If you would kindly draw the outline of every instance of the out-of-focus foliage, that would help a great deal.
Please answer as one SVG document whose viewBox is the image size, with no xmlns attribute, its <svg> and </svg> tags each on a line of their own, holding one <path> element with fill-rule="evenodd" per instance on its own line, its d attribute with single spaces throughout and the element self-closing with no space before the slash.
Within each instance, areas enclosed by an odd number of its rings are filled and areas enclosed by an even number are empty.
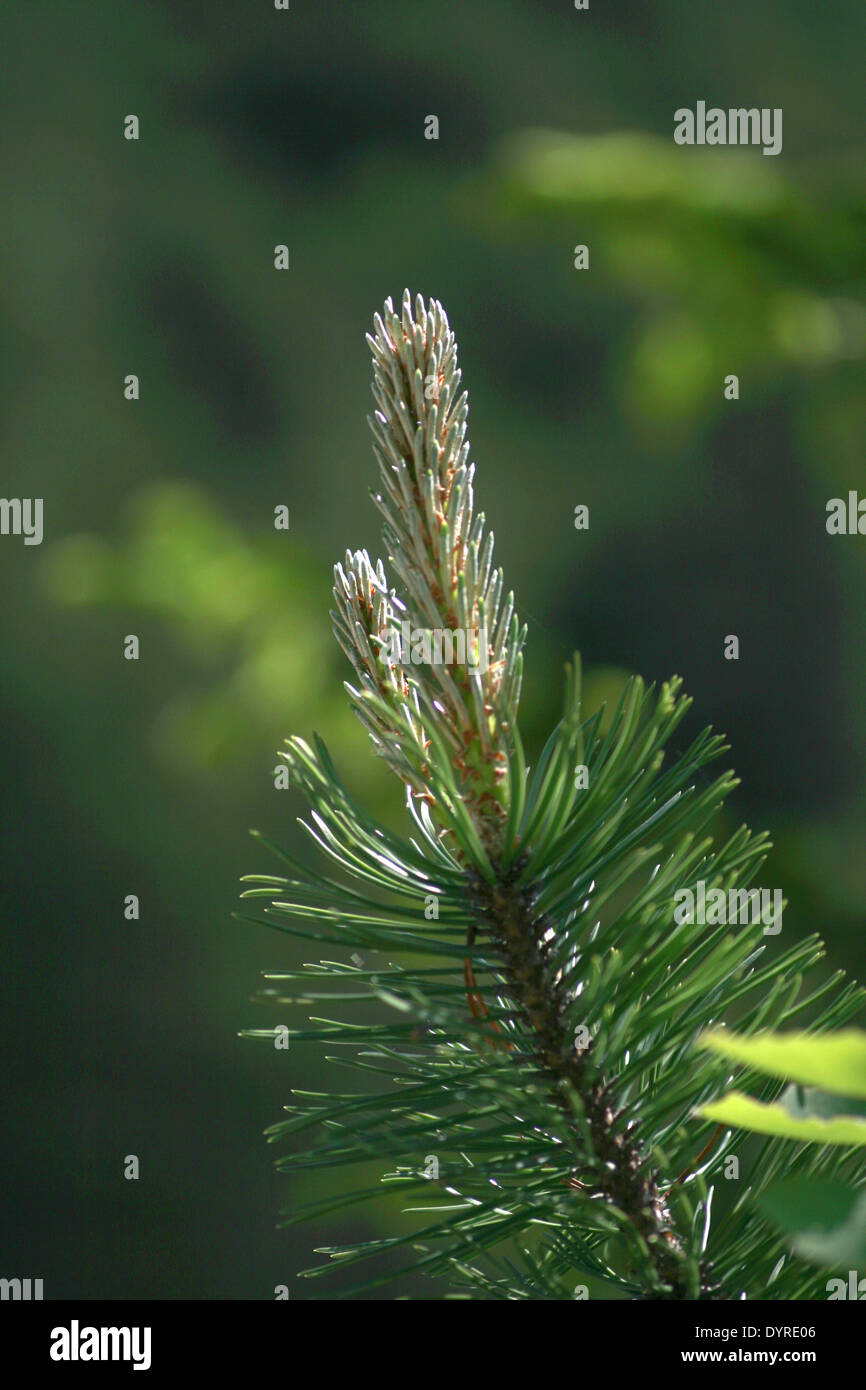
<svg viewBox="0 0 866 1390">
<path fill-rule="evenodd" d="M 847 362 L 862 368 L 866 357 L 866 309 L 861 294 L 866 267 L 866 202 L 853 170 L 837 178 L 793 176 L 779 158 L 755 158 L 755 151 L 740 149 L 682 149 L 667 139 L 634 131 L 581 137 L 562 132 L 531 131 L 504 141 L 489 194 L 480 204 L 520 227 L 538 222 L 563 239 L 568 230 L 590 250 L 592 267 L 599 268 L 641 309 L 630 338 L 624 384 L 625 402 L 646 425 L 685 426 L 717 417 L 726 408 L 721 386 L 727 374 L 738 374 L 748 394 L 765 390 L 792 371 L 808 378 Z M 866 425 L 866 406 L 861 395 L 860 425 Z"/>
<path fill-rule="evenodd" d="M 746 1067 L 745 1079 L 754 1079 L 755 1075 L 769 1076 L 788 1079 L 792 1085 L 767 1102 L 740 1091 L 731 1092 L 718 1101 L 700 1108 L 705 1118 L 753 1132 L 830 1145 L 866 1146 L 866 1125 L 862 1118 L 866 1096 L 866 1034 L 856 1028 L 815 1037 L 804 1031 L 781 1033 L 762 1032 L 748 1038 L 717 1030 L 705 1035 L 703 1047 Z"/>
<path fill-rule="evenodd" d="M 154 746 L 176 775 L 221 767 L 228 758 L 248 757 L 264 733 L 276 747 L 292 720 L 306 720 L 314 708 L 317 724 L 348 756 L 356 729 L 339 684 L 345 665 L 324 624 L 316 620 L 313 596 L 327 597 L 322 568 L 290 532 L 246 531 L 223 515 L 199 485 L 172 482 L 147 489 L 131 500 L 127 525 L 119 542 L 99 535 L 77 534 L 57 543 L 46 556 L 45 583 L 49 595 L 63 606 L 102 605 L 126 615 L 156 615 L 196 666 L 196 683 L 175 691 L 155 717 Z"/>
<path fill-rule="evenodd" d="M 831 1153 L 841 1148 L 854 1152 L 866 1143 L 866 1032 L 851 1028 L 816 1036 L 805 1031 L 782 1032 L 763 1031 L 749 1037 L 716 1030 L 705 1035 L 700 1045 L 745 1068 L 737 1082 L 766 1087 L 767 1076 L 790 1083 L 770 1088 L 778 1093 L 760 1101 L 738 1090 L 701 1109 L 702 1116 L 728 1127 L 750 1130 L 763 1136 L 782 1137 Z M 784 1234 L 793 1254 L 827 1269 L 856 1270 L 866 1256 L 866 1201 L 862 1187 L 840 1176 L 786 1176 L 757 1197 L 741 1196 L 732 1211 L 754 1203 L 770 1223 Z M 765 1172 L 770 1139 L 766 1139 L 758 1163 Z"/>
</svg>

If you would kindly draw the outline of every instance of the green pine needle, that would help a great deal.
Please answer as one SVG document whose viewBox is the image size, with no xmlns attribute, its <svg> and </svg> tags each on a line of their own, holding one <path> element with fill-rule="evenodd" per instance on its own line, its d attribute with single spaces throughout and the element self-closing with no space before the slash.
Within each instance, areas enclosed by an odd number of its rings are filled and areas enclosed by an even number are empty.
<svg viewBox="0 0 866 1390">
<path fill-rule="evenodd" d="M 729 1021 L 741 1036 L 793 1024 L 820 1032 L 847 1023 L 862 1006 L 863 993 L 837 976 L 809 996 L 801 981 L 823 954 L 817 937 L 785 950 L 758 925 L 704 925 L 674 919 L 675 893 L 685 888 L 745 888 L 756 878 L 770 843 L 742 826 L 717 844 L 712 825 L 736 779 L 709 770 L 727 750 L 723 739 L 706 729 L 678 759 L 665 752 L 689 706 L 676 677 L 655 691 L 631 679 L 608 726 L 582 712 L 579 660 L 566 670 L 564 711 L 534 767 L 527 766 L 517 722 L 524 638 L 475 503 L 456 346 L 443 309 L 405 294 L 399 316 L 388 301 L 371 337 L 376 408 L 373 420 L 388 566 L 400 589 L 389 588 L 385 563 L 351 551 L 335 572 L 333 624 L 357 677 L 348 694 L 375 747 L 407 787 L 407 831 L 398 836 L 360 807 L 340 780 L 321 741 L 288 740 L 284 756 L 311 809 L 303 825 L 317 849 L 318 871 L 275 848 L 287 874 L 250 876 L 244 897 L 265 904 L 242 917 L 325 945 L 333 958 L 270 978 L 268 996 L 313 1012 L 291 1038 L 326 1043 L 338 1064 L 356 1074 L 354 1089 L 322 1096 L 298 1091 L 270 1140 L 304 1134 L 304 1145 L 279 1159 L 284 1171 L 378 1165 L 380 1181 L 356 1188 L 348 1174 L 342 1190 L 286 1218 L 310 1222 L 398 1189 L 410 1215 L 400 1236 L 333 1247 L 312 1274 L 398 1252 L 400 1270 L 440 1276 L 451 1295 L 511 1299 L 573 1298 L 591 1278 L 617 1298 L 809 1298 L 824 1289 L 821 1271 L 788 1253 L 755 1201 L 777 1175 L 857 1175 L 850 1151 L 770 1139 L 753 1155 L 743 1134 L 719 1128 L 697 1113 L 728 1090 L 733 1064 L 695 1042 L 704 1031 Z M 407 621 L 413 632 L 472 632 L 461 664 L 410 660 L 398 637 Z M 713 1185 L 731 1156 L 742 1164 L 735 1199 L 720 1222 L 711 1221 Z M 783 1083 L 771 1080 L 754 1094 L 774 1100 Z M 394 1276 L 374 1272 L 354 1292 Z"/>
</svg>

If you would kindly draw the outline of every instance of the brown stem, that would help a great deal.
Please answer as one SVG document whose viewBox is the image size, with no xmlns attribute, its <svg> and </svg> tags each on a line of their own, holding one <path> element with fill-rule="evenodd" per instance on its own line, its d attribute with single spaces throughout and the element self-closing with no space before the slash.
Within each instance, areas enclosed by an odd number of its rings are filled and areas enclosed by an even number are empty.
<svg viewBox="0 0 866 1390">
<path fill-rule="evenodd" d="M 608 1089 L 601 1080 L 590 1075 L 588 1047 L 579 1051 L 566 1021 L 567 992 L 565 984 L 559 979 L 545 937 L 551 926 L 535 908 L 531 891 L 515 887 L 518 865 L 494 885 L 472 874 L 472 894 L 479 925 L 485 929 L 501 955 L 509 985 L 532 1030 L 535 1060 L 547 1078 L 557 1102 L 574 1124 L 568 1093 L 570 1088 L 580 1099 L 596 1160 L 587 1185 L 625 1213 L 637 1233 L 643 1238 L 661 1291 L 651 1296 L 668 1299 L 688 1299 L 679 1242 L 667 1203 L 635 1132 L 634 1122 L 621 1123 L 624 1114 L 611 1106 Z M 719 1296 L 707 1270 L 701 1269 L 700 1298 Z"/>
</svg>

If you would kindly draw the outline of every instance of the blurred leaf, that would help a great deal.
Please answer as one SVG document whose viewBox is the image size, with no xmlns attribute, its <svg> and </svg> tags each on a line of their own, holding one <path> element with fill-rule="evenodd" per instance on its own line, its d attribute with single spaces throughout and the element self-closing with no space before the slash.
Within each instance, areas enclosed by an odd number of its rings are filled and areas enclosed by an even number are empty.
<svg viewBox="0 0 866 1390">
<path fill-rule="evenodd" d="M 817 1142 L 823 1145 L 834 1144 L 866 1147 L 866 1120 L 842 1117 L 827 1120 L 815 1118 L 795 1119 L 786 1107 L 778 1102 L 768 1106 L 741 1092 L 732 1092 L 719 1101 L 700 1107 L 700 1115 L 719 1124 L 749 1130 L 753 1132 L 803 1142 Z"/>
<path fill-rule="evenodd" d="M 768 1220 L 789 1236 L 792 1250 L 803 1258 L 829 1268 L 843 1267 L 857 1269 L 866 1264 L 866 1192 L 853 1190 L 840 1180 L 790 1179 L 778 1184 L 762 1195 L 757 1204 Z"/>
<path fill-rule="evenodd" d="M 802 1031 L 793 1031 L 782 1034 L 767 1032 L 748 1037 L 741 1037 L 726 1031 L 717 1031 L 705 1034 L 699 1044 L 718 1054 L 773 1076 L 789 1079 L 805 1085 L 815 1085 L 829 1091 L 866 1099 L 866 1032 L 856 1029 L 847 1029 L 836 1033 L 815 1036 Z"/>
</svg>

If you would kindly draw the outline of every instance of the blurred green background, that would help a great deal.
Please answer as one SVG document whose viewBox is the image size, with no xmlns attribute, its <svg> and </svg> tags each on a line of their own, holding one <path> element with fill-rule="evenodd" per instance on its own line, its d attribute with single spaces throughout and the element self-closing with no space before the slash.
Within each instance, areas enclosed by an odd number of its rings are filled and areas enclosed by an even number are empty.
<svg viewBox="0 0 866 1390">
<path fill-rule="evenodd" d="M 863 487 L 866 227 L 863 6 L 618 0 L 578 14 L 569 0 L 295 1 L 287 14 L 260 0 L 64 4 L 16 0 L 3 8 L 0 278 L 0 423 L 5 497 L 44 497 L 44 544 L 0 539 L 3 782 L 2 969 L 6 1138 L 0 1275 L 44 1278 L 46 1298 L 266 1298 L 314 1261 L 313 1246 L 395 1228 L 396 1207 L 290 1231 L 275 1230 L 278 1209 L 319 1193 L 325 1177 L 281 1178 L 261 1137 L 293 1087 L 336 1084 L 316 1049 L 239 1040 L 237 1031 L 294 1019 L 255 1001 L 262 973 L 311 958 L 301 943 L 231 920 L 242 872 L 276 870 L 248 828 L 298 848 L 299 799 L 272 786 L 281 738 L 320 731 L 351 786 L 396 824 L 401 800 L 342 699 L 346 668 L 327 621 L 332 565 L 349 546 L 378 553 L 365 329 L 384 298 L 409 288 L 443 300 L 460 343 L 480 501 L 529 632 L 523 724 L 534 750 L 559 711 L 562 661 L 582 650 L 592 701 L 617 690 L 629 670 L 655 680 L 679 672 L 696 701 L 691 723 L 725 730 L 742 783 L 731 813 L 772 831 L 777 848 L 760 881 L 786 890 L 785 937 L 821 930 L 833 961 L 866 979 L 864 814 L 866 539 L 825 534 L 826 500 Z M 784 109 L 784 151 L 679 149 L 672 142 L 674 109 L 697 103 Z M 122 660 L 125 634 L 141 637 L 141 660 Z M 740 636 L 740 662 L 722 659 L 726 634 Z M 290 506 L 291 531 L 274 532 L 276 505 Z M 273 270 L 276 244 L 290 246 L 291 270 Z M 126 374 L 140 375 L 141 400 L 123 398 Z M 140 921 L 123 920 L 128 893 L 141 897 Z M 141 1180 L 124 1181 L 123 1159 L 138 1154 Z M 723 399 L 727 374 L 740 375 L 740 401 Z M 425 115 L 439 115 L 439 142 L 424 140 Z M 574 269 L 575 245 L 590 246 L 590 270 Z M 122 138 L 128 113 L 141 121 L 139 142 Z M 590 506 L 589 531 L 573 527 L 577 504 Z"/>
</svg>

